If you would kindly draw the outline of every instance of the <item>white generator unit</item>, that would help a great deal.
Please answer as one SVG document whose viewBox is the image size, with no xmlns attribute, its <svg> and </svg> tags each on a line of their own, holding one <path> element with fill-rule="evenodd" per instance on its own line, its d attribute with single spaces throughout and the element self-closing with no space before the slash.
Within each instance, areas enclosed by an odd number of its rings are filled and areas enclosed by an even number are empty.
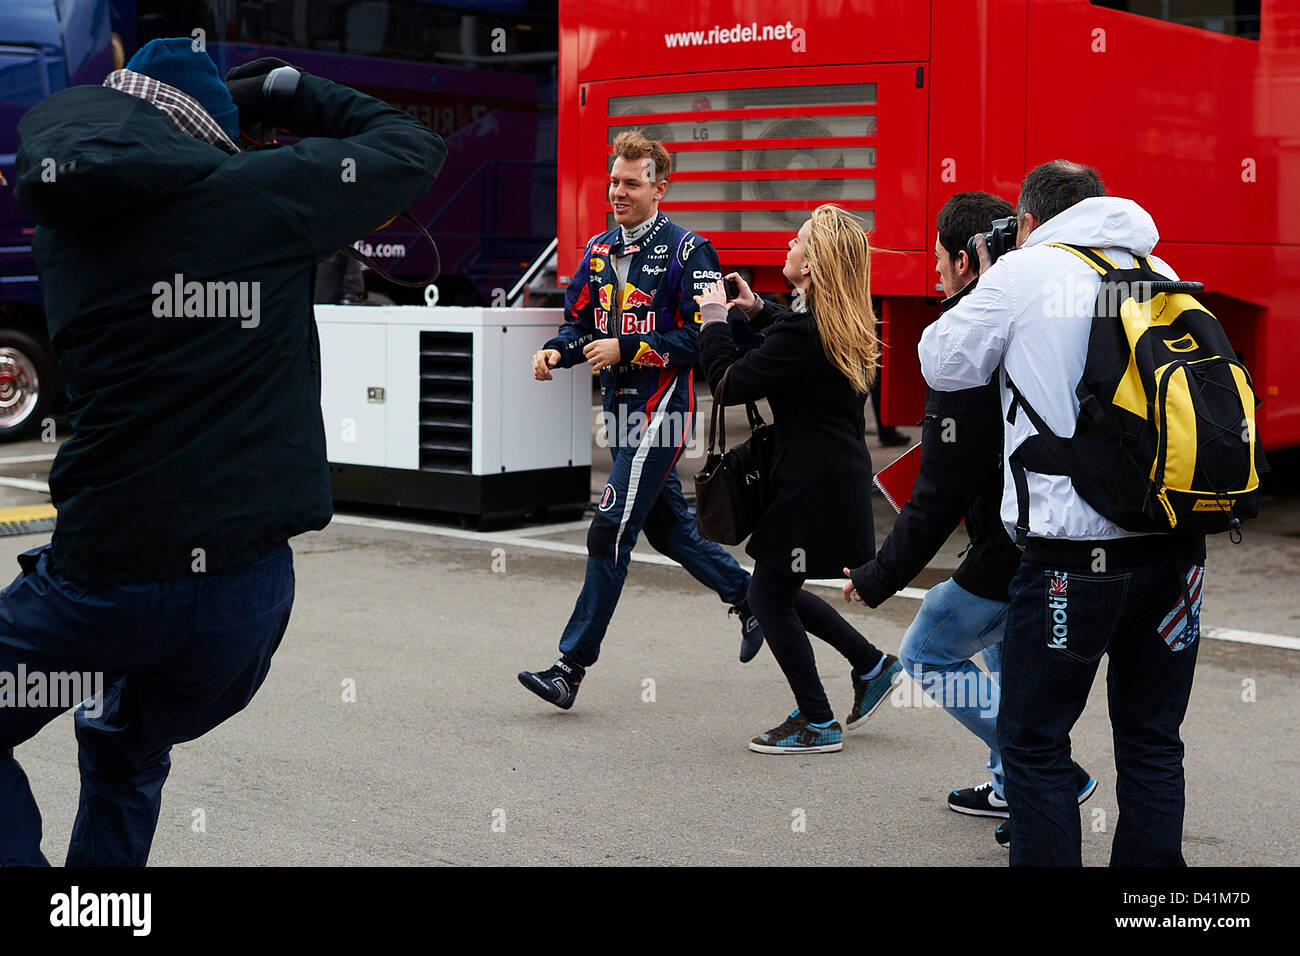
<svg viewBox="0 0 1300 956">
<path fill-rule="evenodd" d="M 590 499 L 592 381 L 586 366 L 556 372 L 553 382 L 534 381 L 530 359 L 564 321 L 561 309 L 315 305 L 322 364 L 322 409 L 335 502 L 391 506 L 459 514 L 467 525 L 545 508 L 584 506 Z"/>
</svg>

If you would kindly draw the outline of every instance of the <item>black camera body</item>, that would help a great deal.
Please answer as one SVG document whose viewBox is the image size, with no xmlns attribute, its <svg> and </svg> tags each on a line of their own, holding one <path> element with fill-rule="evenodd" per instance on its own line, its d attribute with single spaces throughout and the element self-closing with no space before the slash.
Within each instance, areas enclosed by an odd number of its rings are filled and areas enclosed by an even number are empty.
<svg viewBox="0 0 1300 956">
<path fill-rule="evenodd" d="M 983 233 L 988 251 L 992 262 L 996 262 L 1000 256 L 1016 247 L 1018 228 L 1018 219 L 1013 216 L 993 220 L 991 231 Z M 966 250 L 971 267 L 978 272 L 980 267 L 980 260 L 975 241 L 977 237 L 973 236 L 968 239 Z"/>
</svg>

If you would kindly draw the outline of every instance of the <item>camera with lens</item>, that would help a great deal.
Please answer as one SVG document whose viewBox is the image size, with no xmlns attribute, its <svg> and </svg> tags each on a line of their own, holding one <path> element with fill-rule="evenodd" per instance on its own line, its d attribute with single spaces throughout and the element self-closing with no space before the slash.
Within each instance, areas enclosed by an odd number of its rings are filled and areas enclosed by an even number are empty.
<svg viewBox="0 0 1300 956">
<path fill-rule="evenodd" d="M 1018 222 L 1016 216 L 993 220 L 991 230 L 983 234 L 991 261 L 995 263 L 1001 255 L 1015 248 L 1018 231 Z M 971 266 L 978 271 L 981 264 L 976 245 L 976 235 L 968 239 L 966 249 Z"/>
</svg>

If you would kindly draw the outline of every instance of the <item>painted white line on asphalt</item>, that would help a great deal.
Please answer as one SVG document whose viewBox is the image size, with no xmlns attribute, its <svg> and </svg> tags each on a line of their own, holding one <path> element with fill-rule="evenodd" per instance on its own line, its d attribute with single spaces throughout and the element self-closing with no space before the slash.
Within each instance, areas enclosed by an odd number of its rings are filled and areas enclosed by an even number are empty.
<svg viewBox="0 0 1300 956">
<path fill-rule="evenodd" d="M 1229 628 L 1202 626 L 1201 631 L 1202 635 L 1211 639 L 1275 647 L 1290 650 L 1300 651 L 1300 638 L 1266 633 L 1247 631 Z"/>
<path fill-rule="evenodd" d="M 539 540 L 536 536 L 550 531 L 561 532 L 588 528 L 590 521 L 584 521 L 531 529 L 524 532 L 479 532 L 382 518 L 336 513 L 333 522 L 357 526 L 410 532 L 461 539 L 496 545 L 511 545 L 587 557 L 586 546 L 564 542 Z M 662 555 L 633 551 L 631 561 L 669 567 L 681 567 L 678 563 Z M 810 579 L 804 583 L 810 586 L 842 590 L 844 581 L 831 579 Z M 925 597 L 927 589 L 905 587 L 896 596 L 919 601 Z M 753 566 L 741 561 L 740 566 L 750 574 L 753 570 Z"/>
<path fill-rule="evenodd" d="M 49 495 L 48 480 L 36 480 L 7 477 L 0 476 L 0 486 L 5 486 L 25 490 L 39 492 Z"/>
<path fill-rule="evenodd" d="M 567 533 L 572 531 L 585 530 L 590 527 L 590 519 L 586 519 L 563 523 L 559 523 L 551 525 L 543 525 L 513 532 L 516 537 L 532 537 L 552 534 Z"/>
<path fill-rule="evenodd" d="M 448 537 L 494 545 L 510 545 L 586 557 L 587 553 L 585 546 L 527 536 L 545 533 L 540 529 L 531 529 L 527 532 L 477 532 L 402 521 L 336 513 L 332 521 L 343 524 Z M 1300 638 L 1288 636 L 1202 625 L 1201 634 L 1210 639 L 1300 651 Z M 681 567 L 678 563 L 662 555 L 633 551 L 631 561 L 669 567 Z M 806 585 L 842 591 L 844 581 L 831 579 L 809 579 Z M 898 592 L 896 596 L 921 601 L 929 590 L 908 586 Z M 573 522 L 550 527 L 557 531 L 576 530 L 587 526 L 590 522 Z M 752 573 L 752 566 L 741 562 L 742 569 Z"/>
<path fill-rule="evenodd" d="M 509 545 L 585 557 L 587 553 L 585 546 L 556 541 L 543 540 L 530 536 L 548 533 L 561 533 L 588 527 L 589 521 L 579 521 L 516 532 L 482 532 L 395 520 L 345 514 L 335 514 L 333 521 L 342 524 L 459 539 L 485 544 Z M 1202 626 L 1202 634 L 1210 639 L 1300 651 L 1300 638 L 1229 628 Z M 48 494 L 48 482 L 0 476 L 0 485 Z M 634 552 L 630 557 L 635 562 L 670 567 L 681 567 L 674 561 L 660 554 Z M 926 589 L 906 587 L 896 595 L 905 599 L 920 600 L 928 593 Z M 844 582 L 832 579 L 819 580 L 813 579 L 805 584 L 841 591 Z M 752 566 L 742 563 L 741 567 L 752 573 Z"/>
<path fill-rule="evenodd" d="M 489 544 L 510 545 L 586 557 L 588 552 L 585 546 L 566 542 L 541 540 L 534 536 L 552 531 L 561 532 L 586 529 L 590 524 L 589 520 L 518 531 L 502 532 L 482 532 L 358 515 L 336 513 L 333 518 L 334 522 L 356 526 L 410 532 L 468 540 Z M 680 568 L 678 563 L 660 554 L 633 551 L 631 560 L 641 563 Z M 927 592 L 924 588 L 905 587 L 896 595 L 907 599 L 922 600 Z M 811 579 L 805 585 L 842 590 L 843 581 Z M 740 567 L 752 574 L 753 566 L 740 561 Z"/>
<path fill-rule="evenodd" d="M 810 579 L 805 582 L 805 586 L 811 586 L 829 588 L 842 592 L 843 587 L 848 579 Z M 897 592 L 895 596 L 915 600 L 923 600 L 928 592 L 928 589 L 907 586 Z M 746 566 L 746 570 L 752 572 L 752 568 Z"/>
<path fill-rule="evenodd" d="M 332 521 L 341 524 L 459 539 L 485 544 L 509 545 L 585 557 L 587 553 L 585 546 L 562 542 L 541 540 L 530 535 L 558 533 L 585 528 L 590 522 L 580 521 L 520 532 L 481 532 L 387 519 L 336 513 Z M 1300 651 L 1300 638 L 1229 628 L 1202 626 L 1202 634 L 1210 639 Z M 0 476 L 0 485 L 48 494 L 48 482 Z M 630 557 L 635 562 L 670 567 L 681 567 L 674 561 L 660 554 L 634 552 Z M 832 579 L 812 579 L 805 584 L 841 591 L 844 582 Z M 927 593 L 926 589 L 907 587 L 898 592 L 897 596 L 920 601 Z M 752 566 L 742 563 L 741 567 L 752 573 Z"/>
<path fill-rule="evenodd" d="M 0 466 L 15 464 L 34 463 L 54 460 L 56 454 L 43 454 L 41 455 L 13 456 L 14 457 L 0 457 Z"/>
<path fill-rule="evenodd" d="M 395 520 L 335 513 L 333 522 L 357 526 L 409 532 L 466 540 L 489 545 L 511 545 L 586 557 L 588 552 L 585 546 L 525 537 L 516 532 L 478 532 L 456 528 L 441 527 Z M 635 554 L 631 557 L 638 562 L 671 567 L 681 567 L 675 561 L 658 554 Z"/>
</svg>

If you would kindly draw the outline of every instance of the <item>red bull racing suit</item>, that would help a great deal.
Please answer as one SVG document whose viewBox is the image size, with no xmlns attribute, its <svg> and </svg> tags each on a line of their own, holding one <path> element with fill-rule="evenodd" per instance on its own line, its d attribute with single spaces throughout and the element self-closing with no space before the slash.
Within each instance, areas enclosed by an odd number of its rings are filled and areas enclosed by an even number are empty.
<svg viewBox="0 0 1300 956">
<path fill-rule="evenodd" d="M 560 351 L 560 366 L 568 368 L 584 363 L 583 348 L 597 337 L 618 337 L 622 361 L 601 371 L 604 418 L 598 437 L 607 437 L 614 464 L 588 534 L 588 559 L 584 586 L 560 643 L 561 653 L 586 668 L 595 662 L 624 582 L 631 551 L 643 528 L 652 547 L 674 560 L 733 607 L 745 598 L 749 576 L 722 547 L 699 536 L 694 515 L 683 495 L 675 467 L 694 424 L 695 406 L 693 371 L 697 358 L 698 310 L 693 297 L 722 276 L 715 250 L 707 240 L 678 226 L 660 212 L 645 231 L 627 243 L 620 228 L 590 239 L 566 295 L 566 322 L 544 347 Z"/>
</svg>

